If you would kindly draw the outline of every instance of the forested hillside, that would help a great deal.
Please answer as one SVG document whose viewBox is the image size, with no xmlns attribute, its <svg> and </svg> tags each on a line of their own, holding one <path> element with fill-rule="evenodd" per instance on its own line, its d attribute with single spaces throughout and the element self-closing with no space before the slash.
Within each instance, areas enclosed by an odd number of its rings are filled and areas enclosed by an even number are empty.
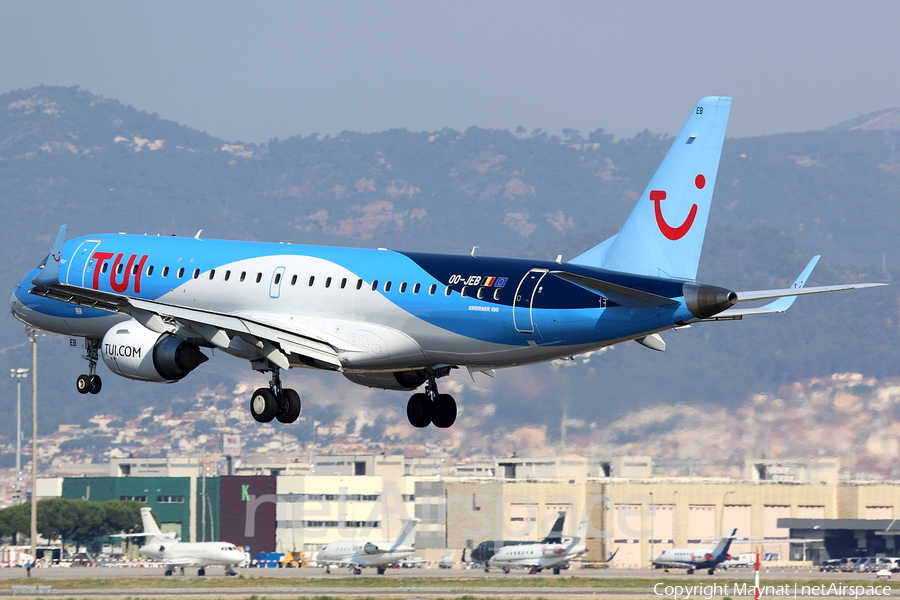
<svg viewBox="0 0 900 600">
<path fill-rule="evenodd" d="M 480 254 L 568 259 L 616 232 L 672 142 L 649 132 L 618 140 L 601 130 L 564 136 L 472 128 L 465 131 L 345 133 L 332 137 L 309 134 L 257 145 L 219 139 L 76 88 L 39 87 L 0 95 L 0 251 L 0 289 L 10 293 L 18 280 L 45 255 L 60 224 L 68 223 L 70 236 L 113 231 L 140 233 L 213 237 L 467 253 L 477 244 Z M 557 420 L 561 402 L 568 398 L 568 413 L 590 421 L 605 421 L 632 409 L 662 401 L 715 401 L 726 404 L 798 379 L 850 370 L 881 377 L 898 375 L 898 290 L 893 287 L 799 300 L 789 313 L 732 323 L 706 324 L 665 334 L 669 350 L 659 354 L 635 344 L 616 347 L 565 370 L 564 377 L 547 365 L 499 372 L 496 380 L 471 382 L 465 374 L 455 374 L 459 403 L 495 403 L 497 411 L 488 425 Z M 726 140 L 699 280 L 742 290 L 788 285 L 815 252 L 824 255 L 809 284 L 891 280 L 900 263 L 900 163 L 895 146 L 899 131 L 839 127 L 829 131 Z M 101 396 L 79 396 L 73 379 L 84 370 L 79 351 L 52 336 L 42 341 L 42 402 L 54 408 L 41 415 L 42 430 L 102 413 L 136 414 L 145 404 L 167 407 L 178 394 L 254 376 L 248 366 L 219 356 L 173 386 L 128 382 L 106 373 Z M 312 404 L 338 404 L 352 411 L 355 398 L 374 395 L 336 375 L 302 372 L 285 375 Z M 20 324 L 9 316 L 0 323 L 2 362 L 8 367 L 27 366 L 29 359 Z M 404 393 L 374 393 L 379 402 L 406 404 Z M 8 413 L 16 391 L 7 382 L 2 405 Z M 12 433 L 7 419 L 0 433 Z"/>
</svg>

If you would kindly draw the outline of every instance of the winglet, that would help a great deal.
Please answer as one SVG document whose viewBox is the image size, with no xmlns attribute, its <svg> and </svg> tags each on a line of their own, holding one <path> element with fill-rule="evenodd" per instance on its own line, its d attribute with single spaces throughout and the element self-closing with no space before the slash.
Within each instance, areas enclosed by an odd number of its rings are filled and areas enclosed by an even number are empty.
<svg viewBox="0 0 900 600">
<path fill-rule="evenodd" d="M 820 258 L 820 255 L 815 255 L 794 282 L 791 288 L 796 289 L 803 288 L 810 275 Z M 768 304 L 764 308 L 780 312 L 783 312 L 792 306 L 797 297 L 797 295 L 779 298 Z"/>
<path fill-rule="evenodd" d="M 59 278 L 60 266 L 63 261 L 62 256 L 63 245 L 65 240 L 67 226 L 63 224 L 60 228 L 55 241 L 40 273 L 32 280 L 32 284 L 39 286 L 49 286 L 59 283 Z"/>
</svg>

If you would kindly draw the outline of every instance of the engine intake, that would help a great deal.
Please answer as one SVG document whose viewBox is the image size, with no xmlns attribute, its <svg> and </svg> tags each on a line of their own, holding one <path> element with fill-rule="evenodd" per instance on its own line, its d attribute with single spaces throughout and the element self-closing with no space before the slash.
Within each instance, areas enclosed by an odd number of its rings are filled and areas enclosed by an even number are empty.
<svg viewBox="0 0 900 600">
<path fill-rule="evenodd" d="M 721 287 L 691 283 L 683 283 L 684 298 L 688 309 L 696 318 L 701 319 L 709 318 L 731 307 L 737 302 L 738 297 L 736 292 Z"/>
<path fill-rule="evenodd" d="M 178 381 L 208 359 L 197 346 L 179 339 L 169 334 L 159 334 L 146 328 L 135 320 L 129 320 L 113 327 L 104 336 L 101 349 L 103 361 L 110 370 L 116 374 L 130 379 L 155 382 L 171 382 Z"/>
</svg>

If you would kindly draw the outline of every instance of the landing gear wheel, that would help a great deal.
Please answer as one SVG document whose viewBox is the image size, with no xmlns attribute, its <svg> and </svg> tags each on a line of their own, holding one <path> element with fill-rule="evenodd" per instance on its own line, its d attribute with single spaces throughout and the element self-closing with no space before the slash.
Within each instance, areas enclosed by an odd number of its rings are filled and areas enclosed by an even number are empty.
<svg viewBox="0 0 900 600">
<path fill-rule="evenodd" d="M 437 394 L 434 399 L 433 406 L 432 423 L 439 428 L 449 428 L 454 424 L 457 416 L 457 406 L 453 397 L 448 394 Z"/>
<path fill-rule="evenodd" d="M 274 417 L 280 422 L 286 424 L 295 422 L 301 413 L 301 401 L 298 393 L 292 389 L 283 389 L 278 398 L 278 409 Z"/>
<path fill-rule="evenodd" d="M 77 379 L 76 384 L 77 391 L 82 394 L 86 394 L 90 392 L 92 387 L 91 385 L 90 376 L 85 374 L 80 374 Z"/>
<path fill-rule="evenodd" d="M 509 574 L 510 570 L 510 568 L 508 567 L 503 567 L 502 570 L 505 574 Z"/>
<path fill-rule="evenodd" d="M 690 575 L 694 574 L 694 569 L 690 568 L 688 569 L 687 570 L 687 574 Z"/>
<path fill-rule="evenodd" d="M 205 575 L 205 570 L 204 568 L 200 568 L 199 570 L 198 568 L 198 576 L 200 577 L 204 577 Z"/>
<path fill-rule="evenodd" d="M 90 388 L 88 391 L 92 394 L 96 395 L 101 391 L 102 387 L 102 381 L 99 375 L 93 375 L 89 377 Z"/>
<path fill-rule="evenodd" d="M 268 388 L 260 388 L 255 391 L 251 397 L 250 406 L 250 411 L 253 417 L 257 422 L 266 423 L 271 422 L 276 415 L 278 408 L 278 404 L 273 393 Z"/>
<path fill-rule="evenodd" d="M 353 573 L 356 575 L 360 575 L 362 572 L 360 568 L 354 568 Z"/>
<path fill-rule="evenodd" d="M 164 574 L 166 576 L 172 576 L 173 574 L 173 570 L 171 569 L 167 569 Z"/>
<path fill-rule="evenodd" d="M 382 566 L 378 567 L 377 568 L 377 574 L 380 575 L 384 575 L 386 571 L 386 568 Z"/>
<path fill-rule="evenodd" d="M 411 396 L 408 402 L 407 409 L 407 414 L 410 424 L 418 428 L 424 428 L 431 424 L 434 410 L 434 403 L 428 395 L 423 393 L 416 393 Z"/>
<path fill-rule="evenodd" d="M 560 574 L 560 570 L 558 567 L 554 567 L 553 569 L 553 573 L 554 575 L 558 575 Z"/>
<path fill-rule="evenodd" d="M 714 569 L 708 569 L 708 575 L 713 575 L 715 571 Z"/>
</svg>

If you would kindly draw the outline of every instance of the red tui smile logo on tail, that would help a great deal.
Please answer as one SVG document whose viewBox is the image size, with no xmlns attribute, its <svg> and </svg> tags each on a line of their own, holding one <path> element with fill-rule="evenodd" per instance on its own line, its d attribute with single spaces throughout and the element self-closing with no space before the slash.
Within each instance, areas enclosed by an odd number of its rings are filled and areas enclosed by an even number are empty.
<svg viewBox="0 0 900 600">
<path fill-rule="evenodd" d="M 678 240 L 685 236 L 692 226 L 698 210 L 698 205 L 692 204 L 688 216 L 681 225 L 673 227 L 667 223 L 662 213 L 661 205 L 661 201 L 666 199 L 667 195 L 665 191 L 661 190 L 651 190 L 649 194 L 649 199 L 655 203 L 655 215 L 658 227 L 663 235 L 668 239 L 674 241 Z M 696 176 L 694 183 L 699 190 L 705 187 L 705 177 L 701 174 Z"/>
</svg>

